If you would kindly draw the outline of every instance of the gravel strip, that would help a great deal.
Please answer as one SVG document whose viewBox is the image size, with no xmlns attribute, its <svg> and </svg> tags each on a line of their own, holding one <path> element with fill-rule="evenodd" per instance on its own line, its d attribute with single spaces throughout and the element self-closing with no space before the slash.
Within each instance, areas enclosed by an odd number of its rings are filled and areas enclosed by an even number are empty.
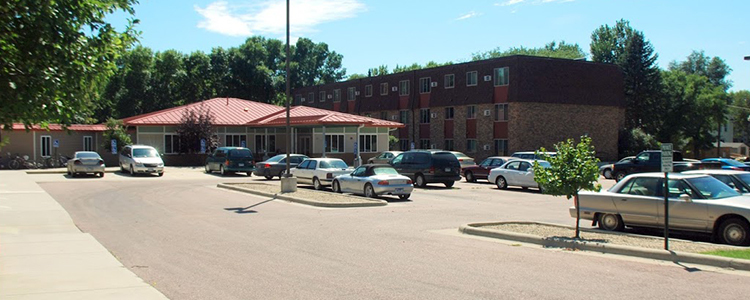
<svg viewBox="0 0 750 300">
<path fill-rule="evenodd" d="M 334 203 L 369 203 L 376 202 L 376 200 L 358 196 L 334 193 L 329 191 L 316 191 L 298 187 L 296 192 L 289 193 L 285 193 L 282 195 L 300 198 L 317 202 Z M 234 184 L 233 182 L 232 186 L 240 187 L 273 194 L 280 194 L 280 187 L 277 185 L 272 185 L 260 183 L 240 183 Z"/>
<path fill-rule="evenodd" d="M 580 235 L 583 241 L 639 247 L 655 249 L 663 249 L 664 245 L 664 238 L 658 238 L 619 233 L 610 233 L 598 231 L 594 232 L 587 230 L 581 230 Z M 485 229 L 505 231 L 539 236 L 551 239 L 572 240 L 575 235 L 575 228 L 562 227 L 540 224 L 527 224 L 509 223 L 507 224 L 497 224 L 478 227 Z M 696 253 L 718 250 L 729 250 L 746 249 L 748 248 L 688 241 L 673 239 L 669 239 L 669 250 Z"/>
</svg>

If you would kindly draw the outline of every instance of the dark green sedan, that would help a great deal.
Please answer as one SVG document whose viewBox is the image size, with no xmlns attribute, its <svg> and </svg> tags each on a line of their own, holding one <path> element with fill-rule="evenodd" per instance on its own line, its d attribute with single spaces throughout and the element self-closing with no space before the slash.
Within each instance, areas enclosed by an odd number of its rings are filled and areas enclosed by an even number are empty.
<svg viewBox="0 0 750 300">
<path fill-rule="evenodd" d="M 214 171 L 218 171 L 223 175 L 228 173 L 243 172 L 249 177 L 255 169 L 254 160 L 252 151 L 247 148 L 239 147 L 218 147 L 213 153 L 209 154 L 206 160 L 205 169 L 206 173 L 211 173 Z"/>
</svg>

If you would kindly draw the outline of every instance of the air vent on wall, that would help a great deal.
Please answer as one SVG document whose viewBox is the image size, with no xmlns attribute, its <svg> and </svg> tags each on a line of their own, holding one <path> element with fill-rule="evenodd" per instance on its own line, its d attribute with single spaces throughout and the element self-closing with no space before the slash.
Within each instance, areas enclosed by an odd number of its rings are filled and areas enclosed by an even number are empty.
<svg viewBox="0 0 750 300">
<path fill-rule="evenodd" d="M 360 92 L 359 91 L 355 91 L 355 95 L 358 96 L 360 95 Z"/>
<path fill-rule="evenodd" d="M 489 75 L 485 75 L 484 77 L 484 81 L 491 81 L 492 77 Z"/>
<path fill-rule="evenodd" d="M 485 144 L 483 148 L 485 150 L 490 150 L 490 145 Z"/>
<path fill-rule="evenodd" d="M 431 82 L 430 85 L 432 87 L 437 87 L 438 85 L 438 83 L 436 82 Z"/>
<path fill-rule="evenodd" d="M 434 118 L 432 119 L 437 118 L 437 114 L 435 113 L 431 113 L 430 116 L 431 114 L 431 118 Z"/>
<path fill-rule="evenodd" d="M 393 90 L 391 91 L 395 91 L 394 92 L 398 90 L 399 89 L 395 86 L 391 88 Z"/>
<path fill-rule="evenodd" d="M 328 95 L 327 96 L 328 99 L 332 99 L 333 96 L 330 94 Z"/>
<path fill-rule="evenodd" d="M 306 101 L 304 97 L 302 99 L 301 97 L 301 102 L 305 102 Z"/>
<path fill-rule="evenodd" d="M 491 114 L 491 110 L 484 110 L 484 116 L 490 116 Z"/>
<path fill-rule="evenodd" d="M 394 115 L 392 117 L 391 115 L 391 120 L 395 120 L 394 121 L 398 119 L 398 116 Z"/>
</svg>

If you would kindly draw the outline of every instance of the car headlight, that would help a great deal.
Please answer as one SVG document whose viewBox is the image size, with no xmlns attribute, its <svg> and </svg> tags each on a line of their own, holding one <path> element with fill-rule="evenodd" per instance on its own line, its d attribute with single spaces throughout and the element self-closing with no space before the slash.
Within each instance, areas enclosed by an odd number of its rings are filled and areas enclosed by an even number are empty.
<svg viewBox="0 0 750 300">
<path fill-rule="evenodd" d="M 136 163 L 135 165 L 138 167 L 143 167 L 144 166 L 143 163 Z"/>
<path fill-rule="evenodd" d="M 158 163 L 157 165 L 158 167 L 162 167 L 165 165 L 162 163 Z"/>
</svg>

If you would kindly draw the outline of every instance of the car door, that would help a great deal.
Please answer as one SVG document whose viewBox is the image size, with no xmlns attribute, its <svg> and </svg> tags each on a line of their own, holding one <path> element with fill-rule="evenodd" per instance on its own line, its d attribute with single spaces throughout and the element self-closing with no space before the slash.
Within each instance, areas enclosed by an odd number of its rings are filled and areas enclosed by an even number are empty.
<svg viewBox="0 0 750 300">
<path fill-rule="evenodd" d="M 668 187 L 669 189 L 669 220 L 670 228 L 697 231 L 707 231 L 709 227 L 708 207 L 705 201 L 711 201 L 702 198 L 699 193 L 683 180 L 670 179 Z M 658 214 L 658 221 L 660 226 L 664 226 L 664 214 L 663 195 L 662 198 L 662 204 L 657 206 Z M 688 194 L 692 199 L 689 203 L 678 198 L 683 194 Z"/>
<path fill-rule="evenodd" d="M 519 184 L 524 187 L 536 187 L 538 186 L 534 179 L 533 167 L 530 162 L 524 161 L 520 163 L 518 171 L 518 176 Z"/>
<path fill-rule="evenodd" d="M 295 167 L 290 169 L 290 172 L 301 182 L 303 179 L 304 174 L 311 160 L 307 160 L 302 162 L 302 163 Z"/>
<path fill-rule="evenodd" d="M 403 153 L 401 154 L 400 154 L 390 161 L 390 164 L 396 169 L 399 174 L 406 176 L 414 180 L 413 178 L 413 174 L 408 174 L 405 167 L 407 163 L 406 159 L 408 155 L 409 157 L 413 153 Z"/>
<path fill-rule="evenodd" d="M 655 177 L 636 177 L 630 179 L 620 190 L 614 193 L 613 198 L 614 203 L 625 224 L 632 225 L 636 225 L 653 226 L 658 225 L 658 217 L 657 204 L 661 203 L 658 190 L 661 185 L 660 179 Z"/>
<path fill-rule="evenodd" d="M 478 168 L 474 168 L 474 173 L 473 175 L 477 178 L 486 178 L 488 175 L 491 168 L 491 164 L 494 159 L 489 159 L 489 158 L 484 160 L 478 164 Z"/>
<path fill-rule="evenodd" d="M 499 174 L 504 177 L 506 181 L 507 185 L 517 186 L 520 184 L 519 177 L 519 173 L 518 169 L 520 168 L 521 161 L 514 161 L 507 164 L 504 169 Z"/>
<path fill-rule="evenodd" d="M 349 192 L 361 194 L 364 192 L 364 186 L 366 182 L 366 167 L 360 166 L 352 172 L 351 176 L 351 180 L 349 180 L 348 188 Z"/>
</svg>

